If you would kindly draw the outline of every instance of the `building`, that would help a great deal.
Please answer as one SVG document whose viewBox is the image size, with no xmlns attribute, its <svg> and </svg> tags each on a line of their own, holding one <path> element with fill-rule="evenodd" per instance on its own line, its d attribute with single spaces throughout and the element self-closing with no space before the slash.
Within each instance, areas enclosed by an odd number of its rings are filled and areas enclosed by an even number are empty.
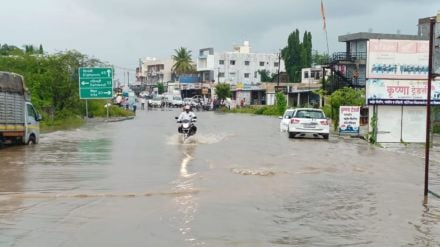
<svg viewBox="0 0 440 247">
<path fill-rule="evenodd" d="M 175 62 L 171 59 L 163 59 L 161 60 L 154 58 L 147 57 L 146 59 L 141 62 L 140 78 L 144 78 L 144 80 L 147 84 L 152 85 L 159 83 L 166 83 L 174 81 L 174 77 L 172 71 L 172 67 Z"/>
<path fill-rule="evenodd" d="M 425 137 L 425 129 L 420 127 L 426 124 L 426 95 L 429 49 L 429 44 L 423 18 L 419 22 L 419 35 L 371 33 L 363 32 L 339 36 L 339 41 L 347 43 L 345 51 L 334 53 L 329 64 L 331 72 L 331 82 L 324 88 L 330 93 L 345 86 L 362 89 L 366 89 L 366 94 L 368 110 L 363 112 L 368 116 L 360 116 L 369 119 L 369 133 L 376 129 L 377 135 L 377 142 L 423 142 Z M 376 121 L 371 122 L 373 116 Z"/>
<path fill-rule="evenodd" d="M 213 48 L 200 49 L 197 61 L 197 71 L 199 72 L 202 82 L 226 83 L 230 84 L 233 92 L 233 99 L 244 99 L 245 104 L 266 104 L 265 97 L 266 99 L 265 91 L 261 86 L 261 76 L 259 72 L 265 70 L 269 76 L 278 74 L 278 72 L 285 72 L 284 62 L 279 56 L 279 54 L 271 53 L 251 53 L 251 48 L 249 42 L 245 41 L 242 45 L 234 45 L 232 52 L 215 53 Z"/>
<path fill-rule="evenodd" d="M 310 68 L 303 68 L 301 71 L 301 83 L 295 83 L 288 87 L 287 88 L 287 101 L 289 107 L 297 107 L 306 106 L 321 107 L 323 103 L 320 95 L 314 92 L 321 88 L 322 84 L 322 78 L 328 79 L 328 77 L 331 73 L 330 69 L 323 66 L 318 65 Z"/>
</svg>

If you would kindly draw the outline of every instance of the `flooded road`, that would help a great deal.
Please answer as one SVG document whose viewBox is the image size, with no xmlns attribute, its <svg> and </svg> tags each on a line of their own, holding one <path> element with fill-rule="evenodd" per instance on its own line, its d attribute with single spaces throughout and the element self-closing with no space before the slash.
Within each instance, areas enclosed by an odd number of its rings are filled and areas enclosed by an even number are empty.
<svg viewBox="0 0 440 247">
<path fill-rule="evenodd" d="M 403 152 L 393 152 L 372 146 L 359 139 L 342 139 L 332 136 L 329 141 L 318 139 L 288 139 L 286 133 L 279 133 L 279 119 L 268 117 L 198 112 L 198 134 L 183 145 L 177 134 L 177 125 L 173 118 L 180 112 L 176 111 L 138 111 L 136 119 L 122 122 L 90 124 L 80 129 L 50 133 L 42 136 L 40 144 L 28 147 L 11 147 L 0 150 L 0 246 L 234 246 L 440 246 L 440 201 L 430 196 L 428 207 L 423 207 L 423 159 Z"/>
</svg>

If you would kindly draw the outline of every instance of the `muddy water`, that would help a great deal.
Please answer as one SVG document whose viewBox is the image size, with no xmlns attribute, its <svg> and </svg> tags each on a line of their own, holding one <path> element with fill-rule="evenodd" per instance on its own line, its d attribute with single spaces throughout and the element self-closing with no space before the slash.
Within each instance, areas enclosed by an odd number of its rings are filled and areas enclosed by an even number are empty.
<svg viewBox="0 0 440 247">
<path fill-rule="evenodd" d="M 28 147 L 11 147 L 0 150 L 0 246 L 253 246 L 440 246 L 440 202 L 433 197 L 425 208 L 423 204 L 423 159 L 403 152 L 393 152 L 370 146 L 357 139 L 346 140 L 333 137 L 328 141 L 312 139 L 288 139 L 285 134 L 278 131 L 278 119 L 256 116 L 215 114 L 211 112 L 199 112 L 198 134 L 183 144 L 179 138 L 173 117 L 179 113 L 175 111 L 139 111 L 136 119 L 129 121 L 88 125 L 80 129 L 50 133 L 43 136 L 39 145 Z"/>
</svg>

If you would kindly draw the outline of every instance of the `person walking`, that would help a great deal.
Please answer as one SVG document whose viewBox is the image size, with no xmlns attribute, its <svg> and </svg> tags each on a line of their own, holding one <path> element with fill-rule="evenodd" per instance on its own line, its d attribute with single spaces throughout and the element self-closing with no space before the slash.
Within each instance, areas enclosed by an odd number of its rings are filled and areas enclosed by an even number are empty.
<svg viewBox="0 0 440 247">
<path fill-rule="evenodd" d="M 144 110 L 145 105 L 146 101 L 144 97 L 142 97 L 141 100 L 141 110 Z"/>
</svg>

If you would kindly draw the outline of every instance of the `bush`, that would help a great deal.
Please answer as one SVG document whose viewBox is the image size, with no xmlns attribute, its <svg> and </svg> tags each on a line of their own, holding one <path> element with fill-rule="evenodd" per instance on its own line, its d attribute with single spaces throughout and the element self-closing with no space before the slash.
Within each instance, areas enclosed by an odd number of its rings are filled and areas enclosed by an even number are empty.
<svg viewBox="0 0 440 247">
<path fill-rule="evenodd" d="M 434 124 L 432 132 L 433 130 L 433 133 L 440 134 L 440 124 L 436 123 L 438 124 Z"/>
<path fill-rule="evenodd" d="M 284 113 L 283 111 L 280 115 L 279 110 L 279 108 L 277 107 L 268 107 L 263 111 L 263 115 L 276 116 L 278 116 L 284 114 Z"/>
</svg>

